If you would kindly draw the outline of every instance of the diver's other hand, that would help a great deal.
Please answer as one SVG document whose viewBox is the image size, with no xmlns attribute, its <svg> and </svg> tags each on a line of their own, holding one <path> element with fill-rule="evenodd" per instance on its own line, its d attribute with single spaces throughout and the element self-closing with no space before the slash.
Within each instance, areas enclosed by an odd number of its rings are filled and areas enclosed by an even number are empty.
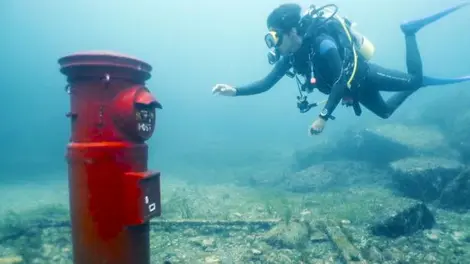
<svg viewBox="0 0 470 264">
<path fill-rule="evenodd" d="M 317 118 L 312 124 L 309 129 L 309 134 L 312 135 L 316 135 L 320 134 L 323 130 L 326 124 L 326 120 L 321 118 Z"/>
<path fill-rule="evenodd" d="M 226 96 L 235 96 L 236 94 L 236 89 L 233 87 L 229 85 L 225 84 L 217 84 L 213 87 L 212 92 L 212 94 L 216 94 Z"/>
</svg>

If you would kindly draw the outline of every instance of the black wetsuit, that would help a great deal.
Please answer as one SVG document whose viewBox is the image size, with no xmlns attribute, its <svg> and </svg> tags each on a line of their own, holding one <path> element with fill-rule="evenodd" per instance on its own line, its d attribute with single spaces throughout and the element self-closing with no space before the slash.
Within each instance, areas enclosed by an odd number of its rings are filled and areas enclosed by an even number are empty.
<svg viewBox="0 0 470 264">
<path fill-rule="evenodd" d="M 384 68 L 380 66 L 366 61 L 359 56 L 357 72 L 351 85 L 351 91 L 347 86 L 347 81 L 349 77 L 343 74 L 343 61 L 337 44 L 332 37 L 322 34 L 315 38 L 314 43 L 315 55 L 312 60 L 315 68 L 316 88 L 329 96 L 328 100 L 322 112 L 322 117 L 329 118 L 344 96 L 351 92 L 355 95 L 355 99 L 365 107 L 381 118 L 388 118 L 411 94 L 422 86 L 423 75 L 421 58 L 415 35 L 406 36 L 406 61 L 408 73 Z M 272 71 L 264 78 L 248 85 L 236 88 L 236 96 L 242 96 L 258 94 L 270 89 L 293 67 L 297 73 L 305 73 L 308 62 L 308 52 L 312 44 L 307 42 L 291 57 L 282 57 L 275 65 Z M 393 91 L 398 92 L 385 102 L 379 91 Z"/>
</svg>

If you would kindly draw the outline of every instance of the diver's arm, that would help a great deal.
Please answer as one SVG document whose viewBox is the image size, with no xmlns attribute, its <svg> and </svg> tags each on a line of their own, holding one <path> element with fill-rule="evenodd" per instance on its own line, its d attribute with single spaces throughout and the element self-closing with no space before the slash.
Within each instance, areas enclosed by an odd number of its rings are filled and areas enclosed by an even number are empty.
<svg viewBox="0 0 470 264">
<path fill-rule="evenodd" d="M 331 91 L 328 98 L 327 102 L 325 106 L 322 110 L 320 114 L 320 118 L 327 120 L 330 118 L 333 112 L 340 102 L 343 97 L 344 93 L 347 88 L 347 84 L 346 79 L 343 72 L 342 61 L 336 43 L 330 38 L 323 38 L 319 43 L 319 54 L 322 58 L 322 61 L 327 62 L 329 66 L 326 68 L 330 71 L 331 80 L 327 80 L 331 85 Z"/>
<path fill-rule="evenodd" d="M 267 76 L 260 80 L 244 86 L 239 87 L 235 87 L 236 91 L 235 96 L 243 96 L 259 94 L 267 91 L 273 87 L 287 72 L 291 67 L 291 65 L 288 57 L 282 57 L 275 65 L 271 71 Z"/>
</svg>

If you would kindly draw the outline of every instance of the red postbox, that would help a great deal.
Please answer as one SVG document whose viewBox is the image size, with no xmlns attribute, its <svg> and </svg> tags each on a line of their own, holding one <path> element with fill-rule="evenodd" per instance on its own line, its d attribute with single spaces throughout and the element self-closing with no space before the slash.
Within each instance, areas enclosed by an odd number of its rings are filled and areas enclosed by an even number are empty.
<svg viewBox="0 0 470 264">
<path fill-rule="evenodd" d="M 161 109 L 161 106 L 144 84 L 151 76 L 152 67 L 143 61 L 123 55 L 107 52 L 88 52 L 70 55 L 59 59 L 60 70 L 67 78 L 66 91 L 70 94 L 71 110 L 67 115 L 71 121 L 71 136 L 67 151 L 70 206 L 74 264 L 150 264 L 149 233 L 149 219 L 161 215 L 160 188 L 160 172 L 147 171 L 148 147 L 145 142 L 153 135 L 156 123 L 156 109 Z"/>
</svg>

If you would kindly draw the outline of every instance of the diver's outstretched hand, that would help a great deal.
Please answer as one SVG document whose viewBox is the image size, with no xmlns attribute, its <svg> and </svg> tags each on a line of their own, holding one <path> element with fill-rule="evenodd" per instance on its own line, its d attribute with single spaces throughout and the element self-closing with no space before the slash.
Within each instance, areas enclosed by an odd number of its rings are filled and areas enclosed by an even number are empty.
<svg viewBox="0 0 470 264">
<path fill-rule="evenodd" d="M 233 87 L 229 85 L 225 84 L 217 84 L 213 87 L 212 92 L 212 94 L 216 95 L 231 96 L 235 96 L 236 94 L 236 89 Z"/>
</svg>

